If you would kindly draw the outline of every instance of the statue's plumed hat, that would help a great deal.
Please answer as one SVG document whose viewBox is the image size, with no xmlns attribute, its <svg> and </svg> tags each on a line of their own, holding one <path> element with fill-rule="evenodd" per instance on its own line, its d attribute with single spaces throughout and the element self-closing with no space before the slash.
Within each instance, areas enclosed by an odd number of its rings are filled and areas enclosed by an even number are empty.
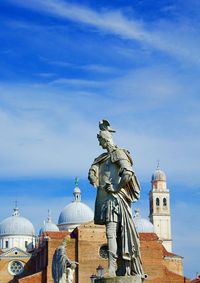
<svg viewBox="0 0 200 283">
<path fill-rule="evenodd" d="M 112 140 L 112 133 L 113 133 L 116 131 L 110 127 L 110 123 L 106 120 L 104 119 L 100 121 L 99 122 L 99 128 L 100 130 L 98 135 L 97 133 L 97 137 L 100 138 L 100 137 L 107 140 Z"/>
</svg>

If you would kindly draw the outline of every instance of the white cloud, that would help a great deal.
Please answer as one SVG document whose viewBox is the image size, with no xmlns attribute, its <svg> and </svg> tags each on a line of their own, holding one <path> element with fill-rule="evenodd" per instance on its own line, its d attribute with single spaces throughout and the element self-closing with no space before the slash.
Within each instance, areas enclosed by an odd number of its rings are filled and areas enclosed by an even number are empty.
<svg viewBox="0 0 200 283">
<path fill-rule="evenodd" d="M 177 81 L 167 77 L 167 73 L 163 77 L 154 76 L 156 72 L 150 69 L 142 74 L 141 70 L 123 78 L 122 77 L 115 81 L 107 81 L 105 89 L 100 88 L 101 94 L 86 91 L 82 85 L 75 91 L 50 87 L 51 86 L 39 85 L 35 89 L 32 85 L 24 87 L 20 86 L 1 86 L 1 93 L 0 130 L 4 135 L 0 142 L 0 151 L 1 155 L 0 166 L 0 176 L 43 176 L 47 175 L 62 176 L 74 176 L 75 172 L 82 176 L 87 176 L 87 171 L 93 158 L 101 151 L 95 138 L 98 131 L 98 121 L 103 118 L 109 118 L 117 131 L 116 140 L 119 145 L 132 151 L 135 161 L 136 171 L 144 181 L 149 180 L 150 176 L 156 165 L 156 160 L 160 158 L 162 167 L 167 173 L 170 180 L 176 179 L 176 182 L 182 182 L 196 186 L 200 180 L 198 170 L 200 146 L 198 132 L 190 133 L 191 119 L 199 114 L 195 111 L 183 116 L 177 106 L 164 116 L 164 112 L 183 97 L 182 88 Z M 180 115 L 181 123 L 172 118 L 175 110 L 176 116 Z M 183 107 L 189 107 L 187 99 Z M 160 90 L 159 86 L 163 87 L 163 94 Z M 158 85 L 151 90 L 151 85 Z"/>
<path fill-rule="evenodd" d="M 80 69 L 84 69 L 92 72 L 107 73 L 111 73 L 116 72 L 116 69 L 108 66 L 94 64 L 90 64 L 88 65 L 84 65 L 79 67 Z"/>
<path fill-rule="evenodd" d="M 91 87 L 89 88 L 97 87 L 103 84 L 101 83 L 103 82 L 91 81 L 93 80 L 76 79 L 70 79 L 64 78 L 61 78 L 54 80 L 49 83 L 49 84 L 54 85 L 59 85 L 57 84 L 68 86 L 72 86 L 80 88 L 83 87 Z"/>
<path fill-rule="evenodd" d="M 145 23 L 144 21 L 132 18 L 128 18 L 119 11 L 112 11 L 110 10 L 98 12 L 87 7 L 67 3 L 63 1 L 53 0 L 46 1 L 36 0 L 25 1 L 19 0 L 10 0 L 10 2 L 38 11 L 47 13 L 61 18 L 86 24 L 104 32 L 114 34 L 125 39 L 135 40 L 143 44 L 143 43 L 157 49 L 168 53 L 178 58 L 184 58 L 198 64 L 198 66 L 200 61 L 199 44 L 197 33 L 194 28 L 190 28 L 188 24 L 183 22 L 179 23 L 174 23 L 163 21 L 154 25 L 150 23 Z"/>
</svg>

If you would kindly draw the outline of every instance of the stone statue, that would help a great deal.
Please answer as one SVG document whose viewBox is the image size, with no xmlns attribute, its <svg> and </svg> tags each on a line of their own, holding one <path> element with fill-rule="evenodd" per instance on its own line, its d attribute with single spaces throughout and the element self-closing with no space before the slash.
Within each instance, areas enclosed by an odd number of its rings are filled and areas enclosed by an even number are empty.
<svg viewBox="0 0 200 283">
<path fill-rule="evenodd" d="M 108 268 L 109 276 L 113 277 L 114 276 L 136 275 L 142 278 L 145 277 L 142 267 L 139 246 L 139 238 L 134 225 L 131 207 L 131 203 L 139 199 L 140 195 L 140 186 L 132 168 L 133 162 L 128 150 L 120 148 L 114 144 L 112 135 L 115 131 L 110 128 L 110 124 L 106 119 L 99 122 L 100 131 L 97 136 L 99 143 L 99 145 L 107 151 L 95 159 L 89 170 L 88 178 L 92 185 L 97 188 L 97 195 L 95 205 L 95 213 L 94 220 L 95 224 L 106 225 L 106 234 L 108 245 Z"/>
<path fill-rule="evenodd" d="M 77 263 L 72 261 L 67 257 L 66 252 L 66 239 L 64 239 L 63 243 L 56 249 L 53 257 L 52 266 L 52 275 L 54 282 L 55 283 L 72 283 L 73 281 L 73 277 L 76 266 Z"/>
</svg>

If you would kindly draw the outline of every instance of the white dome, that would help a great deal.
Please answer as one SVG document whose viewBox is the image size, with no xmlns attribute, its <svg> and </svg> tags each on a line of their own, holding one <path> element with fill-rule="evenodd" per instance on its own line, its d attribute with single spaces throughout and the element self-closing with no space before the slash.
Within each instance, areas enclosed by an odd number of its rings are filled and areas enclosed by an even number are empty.
<svg viewBox="0 0 200 283">
<path fill-rule="evenodd" d="M 40 229 L 39 234 L 40 235 L 42 235 L 45 231 L 48 232 L 58 232 L 59 230 L 59 229 L 56 224 L 52 222 L 50 214 L 50 211 L 47 219 L 47 222 L 44 222 L 44 226 Z"/>
<path fill-rule="evenodd" d="M 3 220 L 0 224 L 0 237 L 6 235 L 26 235 L 33 236 L 35 233 L 33 225 L 29 220 L 25 218 L 20 216 L 18 208 L 15 208 L 14 211 L 13 215 Z"/>
<path fill-rule="evenodd" d="M 41 235 L 45 232 L 59 232 L 59 229 L 56 224 L 52 223 L 45 223 L 45 225 L 40 229 L 39 234 L 40 235 Z"/>
<path fill-rule="evenodd" d="M 166 175 L 161 169 L 160 171 L 159 165 L 156 170 L 152 176 L 152 182 L 155 181 L 166 181 Z"/>
<path fill-rule="evenodd" d="M 85 204 L 79 201 L 75 201 L 65 206 L 59 217 L 58 224 L 80 224 L 88 222 L 93 220 L 94 216 L 92 209 Z"/>
<path fill-rule="evenodd" d="M 152 223 L 148 220 L 144 218 L 141 218 L 141 217 L 138 210 L 136 210 L 136 213 L 134 219 L 133 218 L 135 226 L 138 233 L 154 233 L 154 227 Z"/>
</svg>

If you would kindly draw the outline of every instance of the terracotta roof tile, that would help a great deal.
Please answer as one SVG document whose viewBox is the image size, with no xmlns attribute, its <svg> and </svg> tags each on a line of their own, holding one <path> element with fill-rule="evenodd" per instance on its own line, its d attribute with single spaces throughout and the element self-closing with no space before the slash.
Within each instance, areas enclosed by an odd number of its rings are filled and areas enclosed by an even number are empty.
<svg viewBox="0 0 200 283">
<path fill-rule="evenodd" d="M 70 236 L 70 232 L 66 231 L 60 231 L 58 232 L 44 232 L 43 236 L 46 237 L 50 237 L 52 239 L 61 239 L 67 236 Z"/>
<path fill-rule="evenodd" d="M 171 257 L 175 257 L 184 258 L 174 253 L 170 252 L 169 253 L 163 245 L 163 255 L 166 256 Z"/>
<path fill-rule="evenodd" d="M 175 279 L 181 279 L 185 280 L 182 282 L 187 282 L 189 283 L 190 281 L 189 279 L 183 276 L 170 271 L 165 267 L 164 272 L 166 276 L 167 279 L 173 279 L 175 282 Z"/>
<path fill-rule="evenodd" d="M 141 241 L 154 241 L 158 240 L 158 236 L 154 233 L 139 233 L 139 237 Z"/>
</svg>

